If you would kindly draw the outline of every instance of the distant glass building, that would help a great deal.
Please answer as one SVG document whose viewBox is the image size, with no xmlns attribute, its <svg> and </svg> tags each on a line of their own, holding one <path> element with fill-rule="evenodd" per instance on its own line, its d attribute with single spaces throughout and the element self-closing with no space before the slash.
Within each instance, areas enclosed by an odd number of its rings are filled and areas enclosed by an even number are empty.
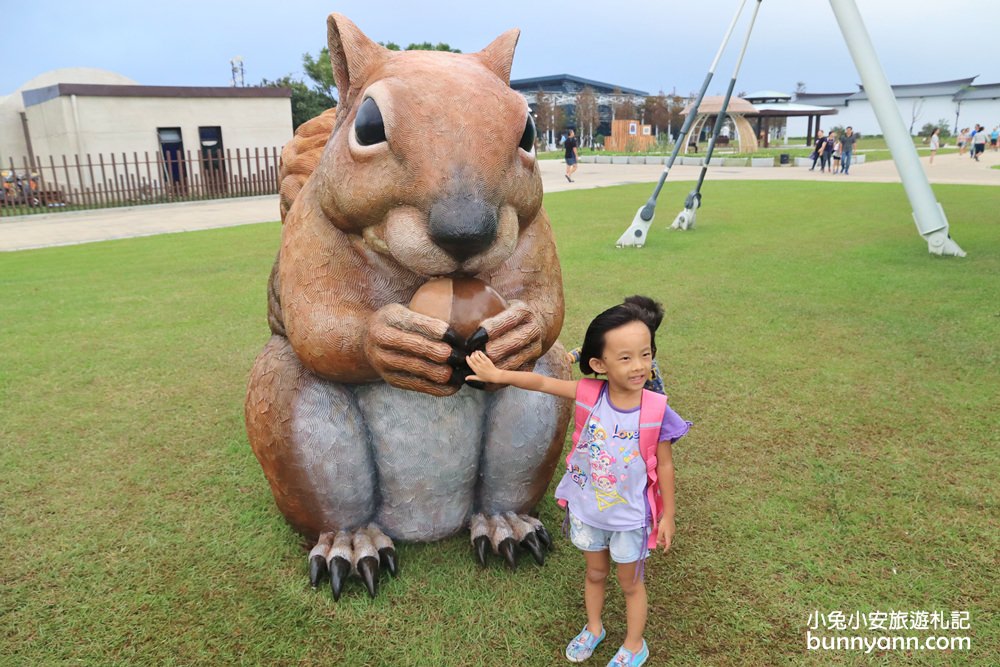
<svg viewBox="0 0 1000 667">
<path fill-rule="evenodd" d="M 546 95 L 552 95 L 556 106 L 562 108 L 565 114 L 566 129 L 571 128 L 582 134 L 576 123 L 576 98 L 587 87 L 593 90 L 598 106 L 600 121 L 593 134 L 609 135 L 611 131 L 611 122 L 614 118 L 614 105 L 621 103 L 630 98 L 638 109 L 649 92 L 592 80 L 568 74 L 558 74 L 545 76 L 513 80 L 509 83 L 513 89 L 519 92 L 526 98 L 533 113 L 537 111 L 537 96 L 540 91 Z"/>
</svg>

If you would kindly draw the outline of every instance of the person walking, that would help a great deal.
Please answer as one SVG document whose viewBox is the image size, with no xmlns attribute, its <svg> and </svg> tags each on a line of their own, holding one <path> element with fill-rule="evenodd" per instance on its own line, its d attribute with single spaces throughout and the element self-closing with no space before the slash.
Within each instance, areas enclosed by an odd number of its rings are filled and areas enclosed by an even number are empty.
<svg viewBox="0 0 1000 667">
<path fill-rule="evenodd" d="M 577 170 L 578 154 L 578 142 L 575 137 L 575 133 L 572 129 L 568 131 L 568 136 L 564 142 L 566 169 L 566 179 L 571 183 L 575 181 L 570 176 Z"/>
<path fill-rule="evenodd" d="M 811 155 L 812 160 L 812 164 L 810 168 L 810 171 L 814 170 L 816 166 L 817 160 L 819 160 L 821 155 L 821 150 L 825 145 L 824 132 L 818 128 L 816 138 L 814 141 L 814 150 Z"/>
<path fill-rule="evenodd" d="M 820 171 L 825 172 L 828 167 L 831 168 L 833 149 L 836 137 L 835 133 L 831 132 L 823 141 L 819 148 L 820 154 Z"/>
<path fill-rule="evenodd" d="M 985 150 L 987 139 L 987 133 L 985 129 L 982 125 L 977 125 L 976 131 L 972 138 L 973 144 L 973 156 L 976 161 L 980 161 L 980 156 Z"/>
<path fill-rule="evenodd" d="M 958 154 L 961 158 L 965 148 L 969 141 L 969 133 L 968 135 L 969 128 L 962 128 L 959 132 L 957 138 L 956 144 L 958 149 Z"/>
<path fill-rule="evenodd" d="M 932 133 L 929 140 L 930 150 L 930 155 L 929 164 L 933 164 L 937 152 L 940 146 L 940 128 L 935 128 Z"/>
<path fill-rule="evenodd" d="M 841 173 L 849 176 L 849 170 L 852 162 L 854 146 L 858 137 L 854 132 L 852 126 L 848 126 L 845 130 L 845 134 L 841 139 Z"/>
</svg>

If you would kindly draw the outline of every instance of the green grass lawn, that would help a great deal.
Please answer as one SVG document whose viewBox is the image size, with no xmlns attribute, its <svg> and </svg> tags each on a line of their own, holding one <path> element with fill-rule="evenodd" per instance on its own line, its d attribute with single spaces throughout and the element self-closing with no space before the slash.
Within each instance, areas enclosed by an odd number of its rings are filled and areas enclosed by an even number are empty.
<svg viewBox="0 0 1000 667">
<path fill-rule="evenodd" d="M 691 184 L 667 183 L 646 248 L 616 251 L 614 242 L 653 188 L 645 185 L 550 194 L 545 200 L 558 240 L 568 306 L 562 341 L 576 345 L 591 317 L 631 293 L 648 293 L 663 301 L 668 313 L 657 340 L 673 408 L 697 425 L 676 447 L 678 532 L 673 550 L 648 562 L 650 665 L 995 665 L 1000 645 L 1000 492 L 1000 249 L 995 187 L 935 186 L 966 259 L 929 257 L 900 185 L 844 183 L 726 182 L 709 186 L 693 232 L 667 231 Z M 353 582 L 339 603 L 309 588 L 302 542 L 284 523 L 243 431 L 242 401 L 249 368 L 267 338 L 265 285 L 281 234 L 277 223 L 0 254 L 0 559 L 0 665 L 340 665 L 560 665 L 565 643 L 583 624 L 583 559 L 562 537 L 544 568 L 523 560 L 517 572 L 475 565 L 467 536 L 401 548 L 402 578 L 386 581 L 374 602 Z M 970 611 L 971 630 L 935 634 L 971 636 L 971 652 L 807 652 L 804 633 L 812 611 Z M 623 602 L 613 584 L 605 619 L 610 636 L 591 661 L 603 666 L 624 636 Z M 539 509 L 554 536 L 562 518 L 549 496 Z"/>
</svg>

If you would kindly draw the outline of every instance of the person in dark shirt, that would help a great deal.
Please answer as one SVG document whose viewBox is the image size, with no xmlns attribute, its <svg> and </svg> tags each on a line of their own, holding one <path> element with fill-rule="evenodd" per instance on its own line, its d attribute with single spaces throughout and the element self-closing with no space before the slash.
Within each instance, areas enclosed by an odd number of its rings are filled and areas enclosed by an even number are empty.
<svg viewBox="0 0 1000 667">
<path fill-rule="evenodd" d="M 812 164 L 810 168 L 811 171 L 815 169 L 817 161 L 820 159 L 822 153 L 822 149 L 825 148 L 825 138 L 822 130 L 817 130 L 817 134 L 814 143 L 814 150 L 811 156 L 812 158 Z"/>
<path fill-rule="evenodd" d="M 836 134 L 832 132 L 824 139 L 822 144 L 819 144 L 820 162 L 820 169 L 821 173 L 826 171 L 828 167 L 832 171 L 832 157 L 834 145 L 836 138 Z"/>
<path fill-rule="evenodd" d="M 566 168 L 566 178 L 570 183 L 575 181 L 570 177 L 577 169 L 578 152 L 577 150 L 578 142 L 575 137 L 575 133 L 572 129 L 568 131 L 568 136 L 564 143 Z"/>
<path fill-rule="evenodd" d="M 840 138 L 841 148 L 841 173 L 848 175 L 852 159 L 854 146 L 858 136 L 854 134 L 852 126 L 848 126 L 845 130 L 844 136 Z"/>
</svg>

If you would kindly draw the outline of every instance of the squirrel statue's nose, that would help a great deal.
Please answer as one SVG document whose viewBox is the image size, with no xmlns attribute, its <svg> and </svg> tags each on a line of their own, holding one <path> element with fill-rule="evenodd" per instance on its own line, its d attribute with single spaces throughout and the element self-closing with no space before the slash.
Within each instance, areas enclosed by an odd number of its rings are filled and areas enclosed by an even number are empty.
<svg viewBox="0 0 1000 667">
<path fill-rule="evenodd" d="M 431 207 L 429 219 L 429 232 L 433 241 L 457 261 L 463 261 L 481 252 L 490 246 L 496 238 L 498 223 L 498 217 L 496 208 L 487 204 L 475 194 L 453 194 L 441 198 Z"/>
</svg>

